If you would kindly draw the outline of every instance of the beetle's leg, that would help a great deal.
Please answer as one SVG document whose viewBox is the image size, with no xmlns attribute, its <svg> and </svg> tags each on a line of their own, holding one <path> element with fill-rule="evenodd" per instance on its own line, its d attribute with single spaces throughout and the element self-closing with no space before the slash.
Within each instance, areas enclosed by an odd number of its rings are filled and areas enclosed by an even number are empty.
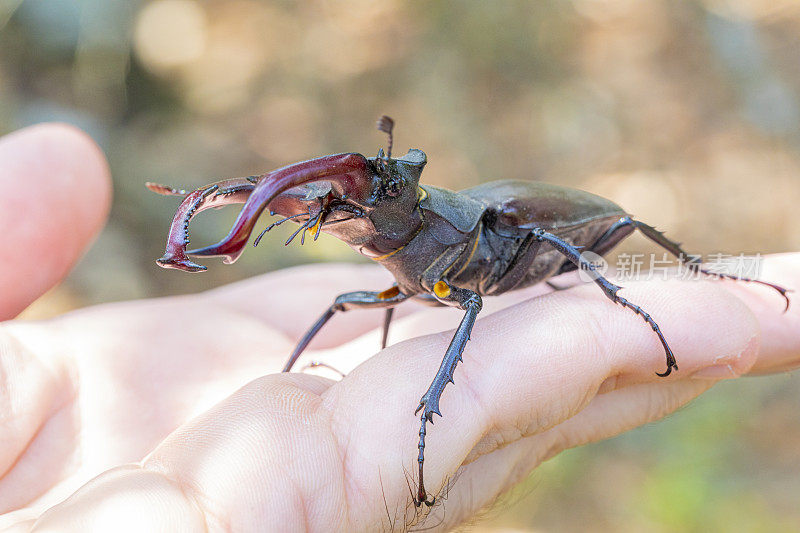
<svg viewBox="0 0 800 533">
<path fill-rule="evenodd" d="M 482 306 L 481 297 L 473 291 L 448 285 L 446 281 L 439 281 L 434 286 L 434 293 L 437 299 L 444 304 L 462 309 L 466 312 L 448 348 L 437 373 L 427 391 L 421 398 L 420 403 L 414 414 L 418 414 L 422 409 L 418 446 L 419 484 L 416 498 L 414 502 L 417 507 L 423 504 L 430 506 L 434 504 L 435 498 L 429 501 L 424 486 L 423 472 L 426 426 L 427 422 L 433 423 L 433 414 L 441 415 L 439 408 L 439 401 L 446 384 L 454 382 L 453 376 L 457 363 L 462 360 L 462 354 L 478 314 Z"/>
<path fill-rule="evenodd" d="M 630 309 L 640 316 L 650 325 L 661 341 L 666 354 L 667 368 L 665 372 L 656 374 L 662 377 L 669 375 L 673 369 L 677 370 L 678 368 L 675 358 L 657 323 L 640 307 L 617 295 L 621 287 L 612 283 L 598 273 L 592 263 L 582 257 L 579 250 L 574 246 L 554 235 L 540 228 L 535 228 L 531 232 L 537 240 L 548 243 L 556 250 L 565 256 L 581 270 L 590 272 L 593 279 L 603 290 L 607 297 L 614 302 Z"/>
<path fill-rule="evenodd" d="M 620 219 L 610 226 L 603 235 L 601 235 L 589 249 L 599 255 L 604 255 L 612 248 L 618 244 L 621 240 L 630 235 L 634 231 L 633 220 L 630 216 L 625 216 Z"/>
<path fill-rule="evenodd" d="M 755 283 L 767 286 L 779 292 L 786 302 L 784 312 L 788 311 L 790 300 L 788 294 L 789 290 L 778 285 L 764 281 L 725 273 L 720 273 L 701 268 L 701 263 L 688 254 L 681 248 L 680 244 L 669 239 L 663 233 L 654 227 L 629 217 L 624 217 L 630 220 L 631 224 L 649 239 L 659 245 L 677 258 L 692 271 L 715 277 Z"/>
<path fill-rule="evenodd" d="M 384 321 L 382 330 L 381 349 L 386 348 L 387 344 L 389 329 L 393 314 L 394 310 L 394 307 L 388 307 L 385 312 Z"/>
<path fill-rule="evenodd" d="M 392 308 L 405 300 L 409 297 L 398 290 L 397 286 L 391 288 L 381 292 L 358 291 L 339 295 L 333 303 L 302 337 L 287 361 L 282 372 L 289 372 L 296 361 L 314 337 L 336 312 L 341 312 L 356 308 Z"/>
<path fill-rule="evenodd" d="M 790 302 L 788 295 L 790 290 L 775 284 L 764 281 L 736 275 L 715 272 L 702 268 L 697 256 L 693 256 L 685 252 L 681 247 L 680 243 L 670 240 L 665 234 L 654 227 L 625 215 L 611 226 L 596 242 L 591 249 L 601 255 L 607 252 L 608 244 L 614 245 L 623 237 L 629 234 L 635 229 L 639 230 L 645 237 L 654 242 L 674 256 L 691 271 L 714 277 L 755 283 L 767 286 L 779 292 L 786 302 L 784 313 L 788 310 Z"/>
</svg>

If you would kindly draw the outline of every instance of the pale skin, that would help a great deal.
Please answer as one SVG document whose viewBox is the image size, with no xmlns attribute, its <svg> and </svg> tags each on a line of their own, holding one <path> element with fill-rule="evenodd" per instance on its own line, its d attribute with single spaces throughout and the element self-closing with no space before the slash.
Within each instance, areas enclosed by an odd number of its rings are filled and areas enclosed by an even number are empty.
<svg viewBox="0 0 800 533">
<path fill-rule="evenodd" d="M 730 282 L 656 281 L 628 283 L 622 294 L 656 316 L 678 359 L 680 371 L 664 379 L 654 374 L 664 369 L 664 353 L 658 339 L 639 317 L 610 303 L 595 286 L 586 285 L 546 295 L 538 288 L 487 299 L 454 380 L 442 396 L 442 414 L 429 430 L 426 452 L 426 485 L 434 494 L 453 476 L 445 508 L 413 510 L 408 484 L 414 482 L 418 420 L 413 411 L 437 368 L 460 314 L 454 310 L 400 306 L 387 349 L 378 352 L 380 311 L 352 311 L 336 317 L 312 345 L 306 360 L 320 359 L 348 373 L 340 382 L 314 374 L 277 374 L 297 338 L 338 293 L 356 289 L 379 290 L 390 286 L 389 274 L 374 266 L 316 265 L 269 274 L 198 295 L 108 304 L 40 322 L 9 321 L 0 324 L 0 511 L 0 530 L 21 531 L 299 531 L 402 529 L 403 523 L 443 530 L 468 519 L 530 473 L 540 462 L 568 448 L 610 437 L 670 413 L 724 378 L 789 370 L 800 364 L 800 306 L 796 301 L 785 315 L 781 297 L 769 289 Z M 104 224 L 110 200 L 109 170 L 99 149 L 85 135 L 67 126 L 46 125 L 0 138 L 0 227 L 14 229 L 0 233 L 0 319 L 11 319 L 42 293 L 59 282 Z M 767 259 L 760 277 L 790 288 L 800 288 L 800 254 L 785 254 Z M 151 275 L 184 276 L 154 268 Z"/>
</svg>

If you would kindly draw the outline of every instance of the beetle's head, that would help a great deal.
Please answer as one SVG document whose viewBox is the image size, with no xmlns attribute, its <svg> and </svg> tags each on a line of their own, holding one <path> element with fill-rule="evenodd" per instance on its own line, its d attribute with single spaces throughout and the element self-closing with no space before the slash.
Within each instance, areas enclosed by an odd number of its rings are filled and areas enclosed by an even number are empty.
<svg viewBox="0 0 800 533">
<path fill-rule="evenodd" d="M 377 122 L 377 128 L 388 135 L 387 153 L 381 148 L 375 158 L 367 159 L 372 169 L 379 180 L 374 188 L 369 207 L 371 211 L 370 218 L 380 234 L 393 233 L 392 227 L 398 224 L 408 226 L 409 218 L 414 216 L 419 200 L 420 191 L 419 186 L 420 175 L 427 161 L 425 153 L 418 149 L 413 149 L 400 158 L 392 158 L 394 120 L 384 114 Z"/>
<path fill-rule="evenodd" d="M 224 256 L 227 263 L 235 261 L 242 252 L 264 208 L 301 224 L 300 232 L 310 231 L 314 238 L 321 230 L 332 234 L 363 254 L 372 257 L 382 256 L 404 245 L 419 229 L 421 218 L 418 207 L 420 196 L 419 179 L 427 158 L 421 150 L 413 149 L 400 158 L 391 158 L 391 123 L 387 130 L 378 126 L 389 134 L 389 148 L 386 156 L 382 149 L 375 158 L 366 158 L 356 152 L 326 156 L 292 165 L 249 179 L 249 190 L 239 188 L 236 197 L 231 196 L 227 203 L 247 200 L 228 235 L 218 244 L 186 252 L 188 222 L 194 214 L 206 208 L 220 204 L 229 192 L 223 188 L 202 188 L 188 195 L 176 214 L 164 257 L 158 261 L 161 266 L 193 271 L 202 270 L 201 266 L 189 261 L 186 255 L 209 256 Z"/>
<path fill-rule="evenodd" d="M 344 178 L 333 176 L 304 184 L 285 191 L 269 203 L 271 213 L 295 220 L 301 224 L 308 222 L 309 231 L 315 236 L 318 222 L 320 231 L 328 233 L 344 241 L 360 253 L 372 257 L 384 255 L 405 244 L 417 230 L 421 221 L 418 208 L 421 192 L 419 185 L 420 175 L 426 163 L 426 155 L 421 150 L 413 149 L 400 158 L 391 158 L 381 149 L 376 157 L 366 158 L 358 154 L 345 154 L 337 157 L 348 158 L 359 162 L 359 170 L 350 173 Z"/>
</svg>

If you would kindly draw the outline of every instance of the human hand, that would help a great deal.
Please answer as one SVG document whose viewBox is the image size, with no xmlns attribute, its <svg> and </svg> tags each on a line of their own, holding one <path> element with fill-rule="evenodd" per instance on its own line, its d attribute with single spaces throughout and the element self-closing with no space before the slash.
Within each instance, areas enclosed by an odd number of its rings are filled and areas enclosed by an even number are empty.
<svg viewBox="0 0 800 533">
<path fill-rule="evenodd" d="M 335 317 L 306 354 L 350 373 L 340 382 L 309 374 L 276 374 L 296 340 L 341 291 L 388 288 L 389 274 L 371 266 L 322 265 L 289 269 L 197 295 L 103 305 L 44 322 L 5 322 L 0 327 L 0 513 L 0 528 L 71 531 L 112 530 L 371 530 L 414 523 L 445 529 L 466 519 L 524 477 L 542 461 L 567 448 L 613 436 L 673 411 L 724 377 L 792 368 L 800 364 L 800 314 L 796 305 L 783 315 L 781 298 L 765 288 L 725 282 L 632 282 L 623 294 L 656 316 L 678 359 L 680 371 L 665 379 L 654 376 L 664 366 L 662 345 L 640 318 L 610 303 L 595 286 L 582 286 L 537 298 L 539 287 L 487 300 L 455 378 L 442 397 L 442 417 L 428 430 L 425 479 L 433 493 L 456 474 L 448 495 L 446 512 L 413 509 L 407 481 L 414 482 L 418 418 L 412 412 L 439 366 L 460 312 L 401 305 L 390 335 L 391 346 L 377 354 L 380 312 L 354 311 Z M 8 258 L 0 309 L 9 318 L 61 277 L 102 223 L 108 203 L 106 167 L 96 148 L 72 130 L 47 126 L 0 140 L 0 180 L 7 186 L 69 176 L 81 181 L 32 198 L 0 199 L 0 216 L 18 208 L 12 220 L 30 230 L 0 235 L 3 250 L 16 252 Z M 762 278 L 794 288 L 800 287 L 800 254 L 769 257 Z M 37 284 L 24 283 L 36 271 Z"/>
</svg>

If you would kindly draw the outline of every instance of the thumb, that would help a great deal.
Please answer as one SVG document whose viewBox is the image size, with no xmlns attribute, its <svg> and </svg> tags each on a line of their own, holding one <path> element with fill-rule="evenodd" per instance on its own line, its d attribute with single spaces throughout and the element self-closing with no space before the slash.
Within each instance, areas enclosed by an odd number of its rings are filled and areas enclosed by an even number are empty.
<svg viewBox="0 0 800 533">
<path fill-rule="evenodd" d="M 45 124 L 26 128 L 0 139 L 0 264 L 0 320 L 12 318 L 65 276 L 103 225 L 109 209 L 111 190 L 108 166 L 100 149 L 87 135 L 73 127 L 61 124 Z"/>
</svg>

